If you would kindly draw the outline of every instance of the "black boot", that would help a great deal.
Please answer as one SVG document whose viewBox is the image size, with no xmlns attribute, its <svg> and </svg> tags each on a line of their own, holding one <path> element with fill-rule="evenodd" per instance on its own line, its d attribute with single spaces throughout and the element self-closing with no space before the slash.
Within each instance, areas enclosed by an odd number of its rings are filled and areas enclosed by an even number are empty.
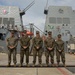
<svg viewBox="0 0 75 75">
<path fill-rule="evenodd" d="M 10 67 L 10 63 L 8 63 L 8 67 Z"/>
</svg>

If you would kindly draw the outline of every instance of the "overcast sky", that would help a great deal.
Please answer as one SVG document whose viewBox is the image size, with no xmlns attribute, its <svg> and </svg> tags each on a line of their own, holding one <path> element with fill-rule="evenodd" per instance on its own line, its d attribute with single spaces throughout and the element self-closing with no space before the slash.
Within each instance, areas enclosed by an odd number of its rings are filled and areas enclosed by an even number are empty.
<svg viewBox="0 0 75 75">
<path fill-rule="evenodd" d="M 29 9 L 23 17 L 23 24 L 26 25 L 30 23 L 33 23 L 38 27 L 43 30 L 44 28 L 46 15 L 44 15 L 43 11 L 44 13 L 44 9 L 46 5 L 47 0 L 35 0 L 35 4 Z M 34 0 L 0 0 L 0 5 L 5 6 L 3 5 L 12 6 L 10 5 L 14 6 L 18 6 L 20 9 L 24 9 L 27 5 L 33 1 Z M 48 3 L 48 7 L 49 5 L 60 6 L 72 6 L 73 9 L 75 9 L 75 0 L 48 0 L 49 2 Z"/>
</svg>

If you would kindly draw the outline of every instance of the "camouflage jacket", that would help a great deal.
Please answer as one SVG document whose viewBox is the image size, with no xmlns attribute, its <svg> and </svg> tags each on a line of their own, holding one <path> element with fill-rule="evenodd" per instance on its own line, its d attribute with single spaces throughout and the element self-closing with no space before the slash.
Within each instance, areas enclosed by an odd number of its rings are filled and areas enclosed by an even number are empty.
<svg viewBox="0 0 75 75">
<path fill-rule="evenodd" d="M 15 37 L 11 37 L 7 38 L 7 41 L 8 45 L 6 46 L 12 46 L 17 47 L 18 43 L 18 39 L 14 36 Z"/>
<path fill-rule="evenodd" d="M 30 45 L 30 38 L 27 36 L 22 36 L 20 39 L 20 41 L 21 47 L 25 46 L 29 47 Z"/>
<path fill-rule="evenodd" d="M 57 40 L 56 43 L 56 50 L 60 50 L 63 51 L 64 49 L 64 41 L 60 40 Z"/>
<path fill-rule="evenodd" d="M 55 45 L 55 40 L 52 38 L 47 37 L 45 41 L 45 46 L 46 48 L 50 47 L 50 48 L 54 49 Z"/>
<path fill-rule="evenodd" d="M 43 44 L 43 41 L 41 37 L 37 38 L 38 37 L 34 37 L 33 40 L 33 47 L 37 48 L 36 47 L 42 48 Z"/>
</svg>

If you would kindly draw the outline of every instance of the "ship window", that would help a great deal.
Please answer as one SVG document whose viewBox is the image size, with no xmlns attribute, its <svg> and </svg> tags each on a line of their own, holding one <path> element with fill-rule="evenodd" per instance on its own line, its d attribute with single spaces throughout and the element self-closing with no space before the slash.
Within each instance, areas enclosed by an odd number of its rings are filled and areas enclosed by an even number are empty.
<svg viewBox="0 0 75 75">
<path fill-rule="evenodd" d="M 58 24 L 62 24 L 62 18 L 57 18 L 57 22 Z"/>
<path fill-rule="evenodd" d="M 70 19 L 68 18 L 63 18 L 63 23 L 66 24 L 70 24 Z"/>
<path fill-rule="evenodd" d="M 8 18 L 3 18 L 3 24 L 6 25 L 7 24 L 8 26 Z"/>
<path fill-rule="evenodd" d="M 14 18 L 10 18 L 9 20 L 9 24 L 15 25 L 14 24 Z"/>
<path fill-rule="evenodd" d="M 2 24 L 2 18 L 0 16 L 0 24 Z"/>
<path fill-rule="evenodd" d="M 50 17 L 49 19 L 49 23 L 55 23 L 56 25 L 56 18 L 54 17 Z"/>
<path fill-rule="evenodd" d="M 7 34 L 0 33 L 0 40 L 5 40 L 5 35 Z"/>
</svg>

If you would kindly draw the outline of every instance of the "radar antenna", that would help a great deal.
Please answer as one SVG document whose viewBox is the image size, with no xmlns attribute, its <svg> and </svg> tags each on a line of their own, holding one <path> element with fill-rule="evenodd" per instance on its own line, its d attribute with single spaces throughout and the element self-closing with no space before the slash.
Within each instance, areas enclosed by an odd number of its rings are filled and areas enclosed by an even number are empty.
<svg viewBox="0 0 75 75">
<path fill-rule="evenodd" d="M 48 0 L 47 1 L 46 6 L 44 10 L 44 14 L 46 14 L 47 16 L 48 12 Z"/>
</svg>

